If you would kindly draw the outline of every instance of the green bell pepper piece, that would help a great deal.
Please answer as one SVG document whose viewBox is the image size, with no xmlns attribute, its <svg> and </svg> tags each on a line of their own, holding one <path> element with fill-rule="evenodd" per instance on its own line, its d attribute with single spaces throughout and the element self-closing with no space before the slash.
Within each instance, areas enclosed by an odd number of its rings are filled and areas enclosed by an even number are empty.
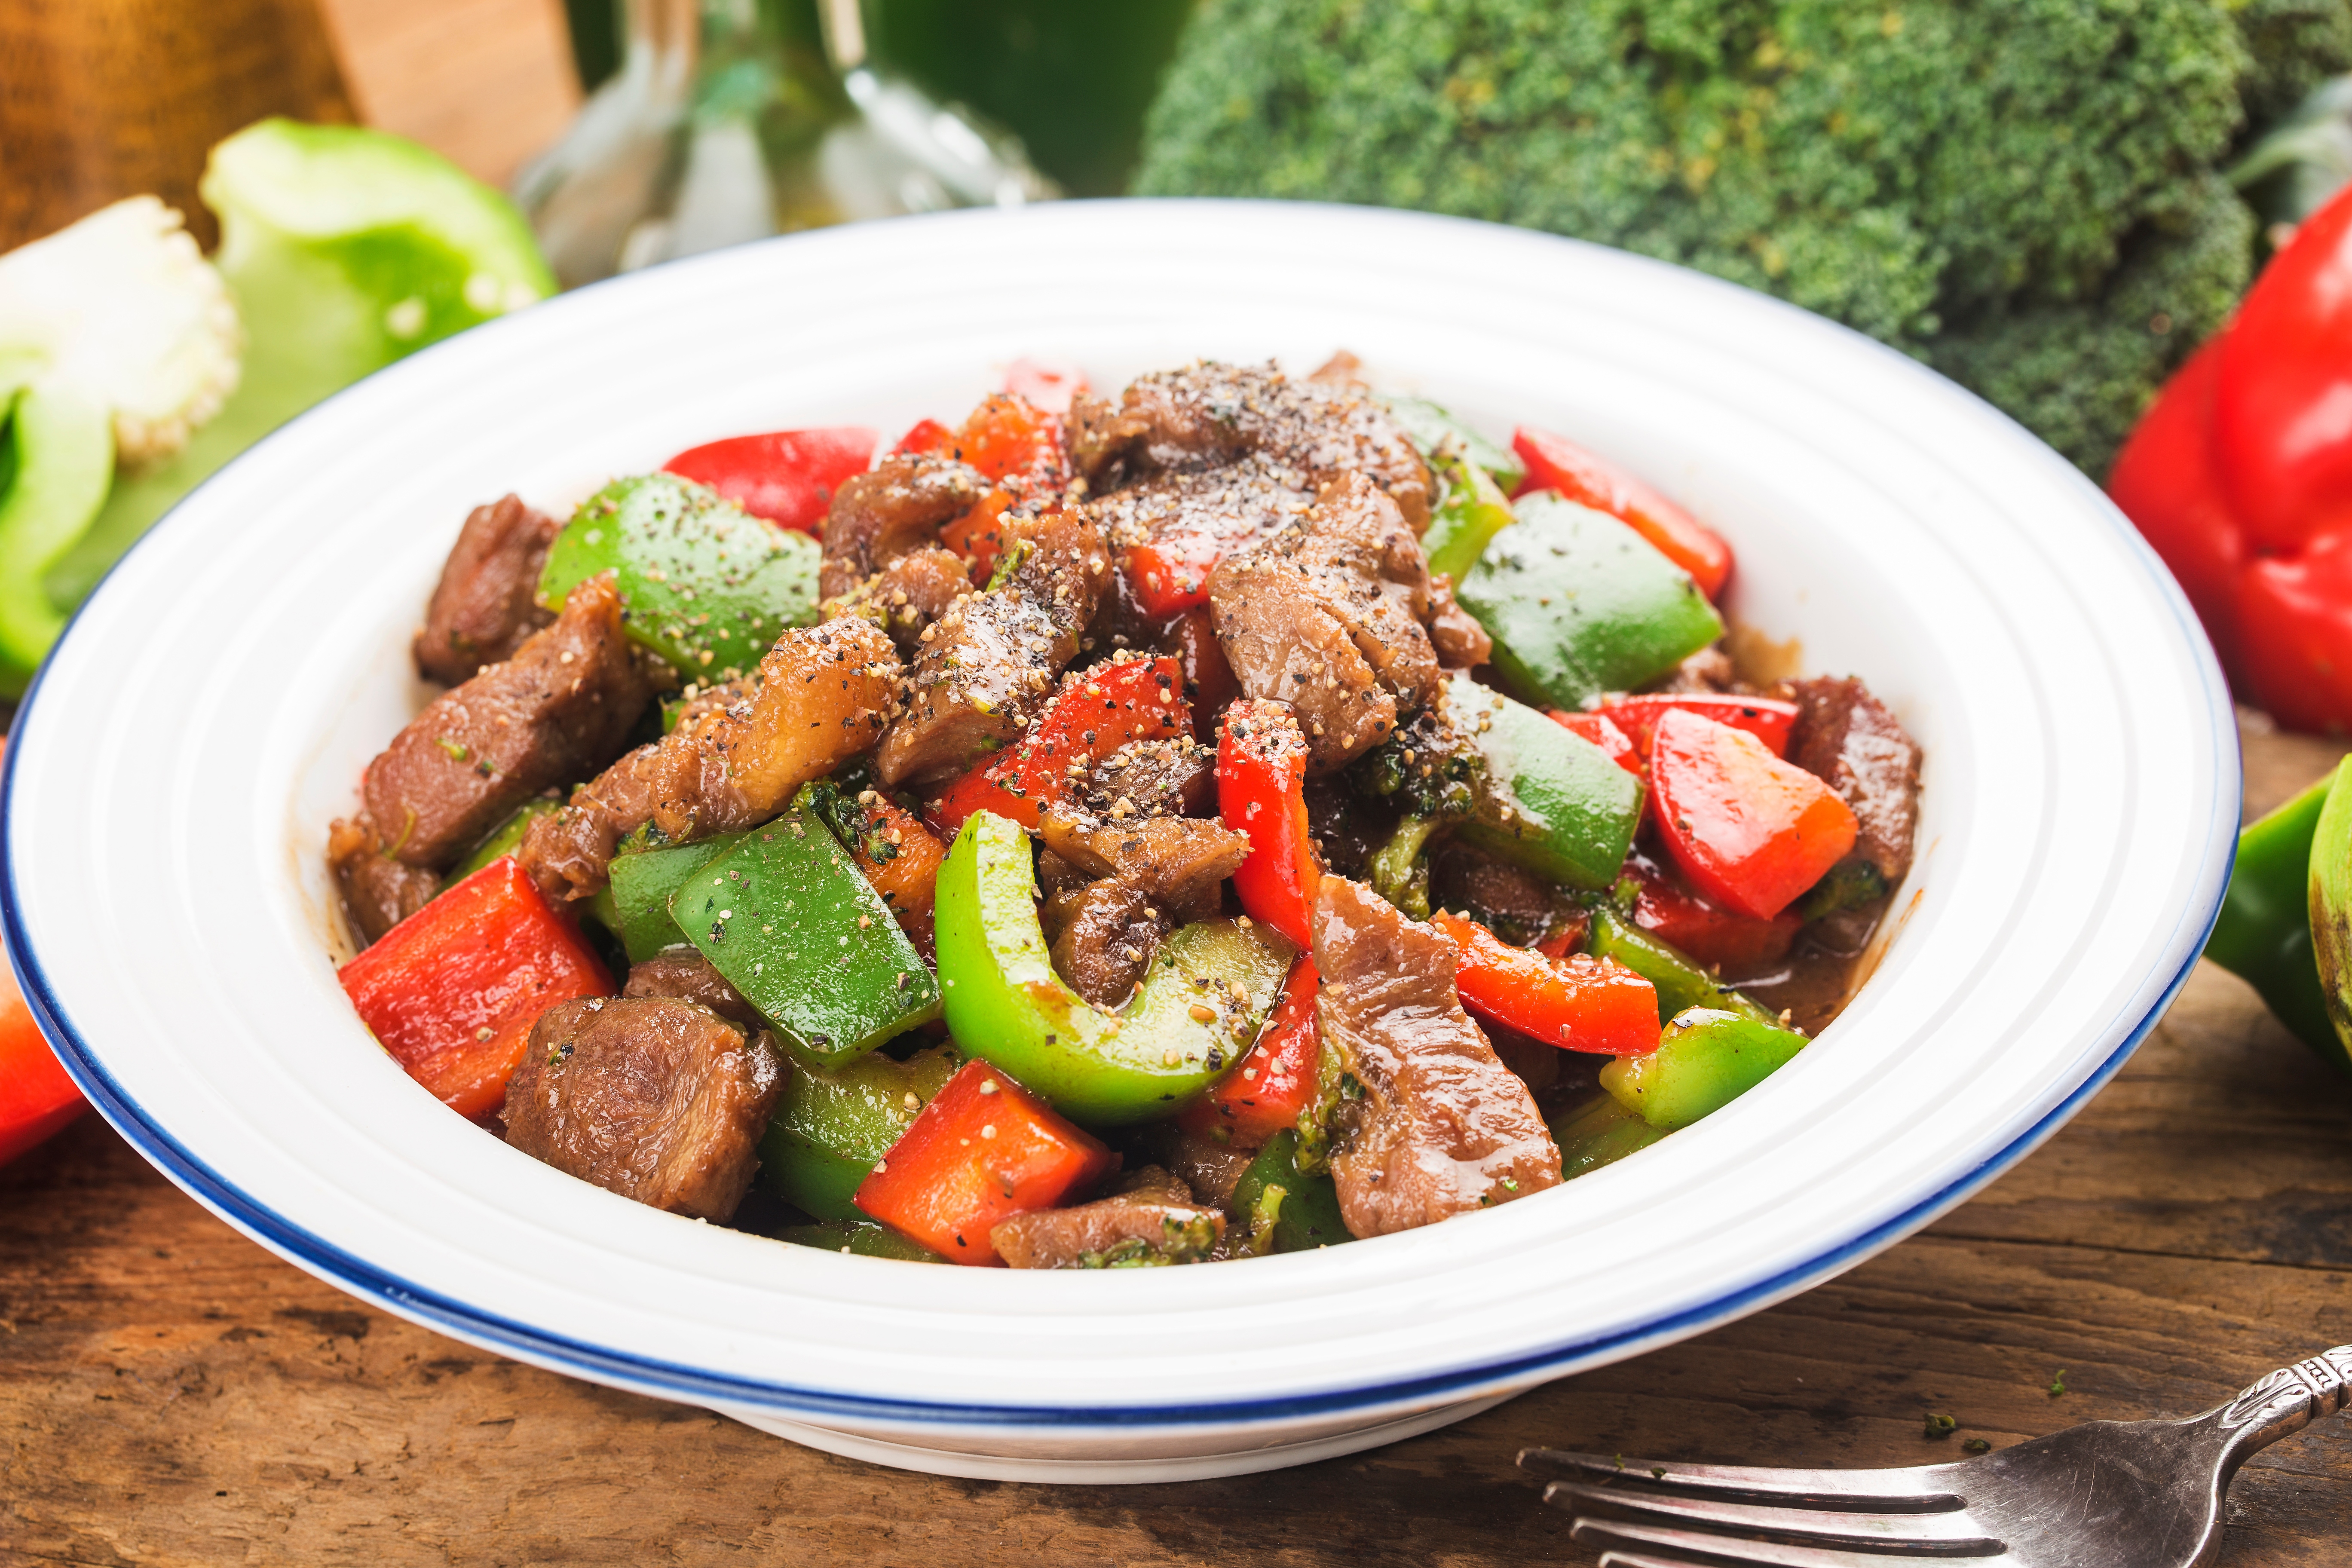
<svg viewBox="0 0 2352 1568">
<path fill-rule="evenodd" d="M 115 459 L 111 411 L 65 380 L 40 381 L 15 395 L 0 410 L 5 414 L 6 476 L 0 479 L 0 692 L 19 695 L 63 628 L 65 616 L 44 586 L 44 574 L 82 537 L 108 494 Z"/>
<path fill-rule="evenodd" d="M 1734 1012 L 1696 1006 L 1675 1016 L 1664 1028 L 1658 1049 L 1646 1056 L 1616 1058 L 1600 1070 L 1600 1084 L 1623 1109 L 1667 1132 L 1690 1125 L 1745 1093 L 1801 1051 L 1810 1042 L 1801 1034 Z"/>
<path fill-rule="evenodd" d="M 2315 853 L 2315 838 L 2340 768 L 2241 831 L 2231 878 L 2204 955 L 2252 984 L 2282 1025 L 2342 1071 L 2352 1072 L 2352 1062 L 2333 1022 L 2314 941 L 2323 920 L 2318 889 L 2323 858 Z M 2333 906 L 2339 913 L 2346 906 L 2339 897 Z"/>
<path fill-rule="evenodd" d="M 753 668 L 786 628 L 815 625 L 820 548 L 811 538 L 751 516 L 708 489 L 672 475 L 658 473 L 614 481 L 582 505 L 552 542 L 537 594 L 543 606 L 556 609 L 579 582 L 611 570 L 626 607 L 626 634 L 692 679 L 735 679 Z"/>
<path fill-rule="evenodd" d="M 1651 1124 L 1604 1090 L 1569 1103 L 1554 1113 L 1548 1124 L 1561 1156 L 1563 1179 L 1571 1179 L 1614 1163 L 1668 1136 L 1666 1131 Z"/>
<path fill-rule="evenodd" d="M 770 1021 L 786 1052 L 803 1065 L 823 1068 L 846 1062 L 940 1016 L 940 984 L 877 893 L 815 810 L 805 786 L 787 811 L 701 867 L 670 897 L 668 911 L 689 940 L 743 996 Z"/>
<path fill-rule="evenodd" d="M 1525 469 L 1516 454 L 1460 421 L 1443 407 L 1423 398 L 1383 394 L 1376 398 L 1388 411 L 1392 421 L 1433 465 L 1444 457 L 1456 456 L 1465 458 L 1503 493 L 1516 489 L 1525 477 Z M 1433 570 L 1451 570 L 1437 566 L 1433 558 Z"/>
<path fill-rule="evenodd" d="M 1493 663 L 1509 689 L 1529 702 L 1575 710 L 1606 692 L 1631 689 L 1651 681 L 1725 634 L 1724 622 L 1689 576 L 1624 522 L 1547 492 L 1518 502 L 1514 524 L 1496 534 L 1456 589 L 1456 597 L 1494 638 Z"/>
<path fill-rule="evenodd" d="M 387 363 L 478 323 L 552 296 L 557 287 L 527 224 L 504 195 L 425 146 L 383 131 L 263 119 L 213 147 L 199 190 L 220 221 L 221 246 L 214 260 L 236 300 L 247 342 L 237 391 L 177 456 L 143 473 L 120 475 L 89 531 L 47 575 L 47 589 L 61 606 L 78 604 L 135 539 L 194 485 L 289 418 Z"/>
<path fill-rule="evenodd" d="M 1504 491 L 1484 468 L 1462 457 L 1448 455 L 1432 459 L 1433 471 L 1447 487 L 1423 542 L 1431 572 L 1446 574 L 1457 585 L 1468 576 L 1493 539 L 1516 521 Z"/>
<path fill-rule="evenodd" d="M 951 1047 L 940 1046 L 918 1052 L 902 1063 L 877 1052 L 827 1070 L 793 1064 L 761 1146 L 760 1179 L 778 1195 L 820 1220 L 857 1222 L 866 1217 L 851 1202 L 856 1188 L 961 1065 L 961 1058 Z"/>
<path fill-rule="evenodd" d="M 2352 1073 L 2352 791 L 2328 789 L 2314 826 L 2307 865 L 2307 925 L 2311 956 L 2332 1037 L 2320 1053 L 2340 1069 Z M 2293 984 L 2270 1002 L 2275 1011 L 2284 1000 L 2291 1008 L 2305 1005 L 2302 974 L 2285 965 L 2294 945 L 2284 942 L 2280 966 Z M 2283 1017 L 2301 1034 L 2296 1019 Z M 2235 877 L 2229 896 L 2237 895 Z M 2340 764 L 2336 778 L 2344 776 Z M 2318 1045 L 2311 1034 L 2305 1039 Z"/>
<path fill-rule="evenodd" d="M 948 1259 L 871 1220 L 835 1221 L 783 1228 L 776 1238 L 793 1245 L 822 1248 L 830 1251 L 903 1261 L 948 1265 Z"/>
<path fill-rule="evenodd" d="M 1589 890 L 1607 889 L 1619 875 L 1640 820 L 1643 796 L 1643 783 L 1597 747 L 1534 710 L 1483 687 L 1465 674 L 1452 679 L 1449 702 L 1455 727 L 1480 750 L 1487 778 L 1471 815 L 1457 830 L 1468 842 L 1565 886 Z"/>
<path fill-rule="evenodd" d="M 610 864 L 609 889 L 614 902 L 615 932 L 632 963 L 650 959 L 664 949 L 687 943 L 689 936 L 670 913 L 670 900 L 684 887 L 694 873 L 736 846 L 744 836 L 739 832 L 686 844 L 633 850 L 616 855 Z"/>
<path fill-rule="evenodd" d="M 1637 926 L 1612 906 L 1603 903 L 1593 908 L 1584 949 L 1595 957 L 1613 960 L 1650 981 L 1657 992 L 1661 1026 L 1692 1008 L 1727 1011 L 1762 1023 L 1779 1026 L 1779 1016 L 1711 977 L 1702 966 L 1676 948 Z"/>
<path fill-rule="evenodd" d="M 443 878 L 440 889 L 444 891 L 501 858 L 518 849 L 532 821 L 561 809 L 560 802 L 541 797 L 527 801 L 489 833 L 467 858 Z"/>
<path fill-rule="evenodd" d="M 1310 1171 L 1299 1164 L 1299 1136 L 1286 1128 L 1274 1136 L 1259 1152 L 1237 1181 L 1226 1211 L 1231 1230 L 1254 1255 L 1302 1251 L 1355 1240 L 1344 1225 L 1335 1184 L 1328 1171 Z"/>
<path fill-rule="evenodd" d="M 1053 968 L 1039 920 L 1031 843 L 1017 824 L 983 810 L 966 820 L 939 876 L 935 921 L 946 1016 L 954 1038 L 1081 1123 L 1106 1128 L 1162 1117 L 1222 1077 L 1255 1042 L 1288 973 L 1296 949 L 1264 925 L 1217 919 L 1183 926 L 1164 941 L 1134 999 L 1116 1016 L 1097 1010 L 1066 984 Z"/>
</svg>

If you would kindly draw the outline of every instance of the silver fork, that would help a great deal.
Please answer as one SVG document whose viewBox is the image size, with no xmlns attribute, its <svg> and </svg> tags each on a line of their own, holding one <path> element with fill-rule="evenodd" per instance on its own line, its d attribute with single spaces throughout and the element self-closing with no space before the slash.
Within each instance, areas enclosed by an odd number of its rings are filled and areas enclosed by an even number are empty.
<svg viewBox="0 0 2352 1568">
<path fill-rule="evenodd" d="M 1990 1568 L 2206 1568 L 2221 1545 L 2221 1499 L 2233 1474 L 2252 1453 L 2352 1402 L 2352 1347 L 2340 1347 L 2271 1373 L 2226 1404 L 2188 1419 L 2088 1423 L 1976 1458 L 1917 1468 L 1833 1471 L 1644 1462 L 1531 1448 L 1517 1456 L 1522 1468 L 1561 1478 L 1546 1486 L 1545 1501 L 1574 1512 L 1573 1540 L 1602 1549 L 1601 1568 L 1696 1568 L 1727 1564 L 1792 1568 L 1888 1568 L 1887 1558 L 1928 1558 Z"/>
</svg>

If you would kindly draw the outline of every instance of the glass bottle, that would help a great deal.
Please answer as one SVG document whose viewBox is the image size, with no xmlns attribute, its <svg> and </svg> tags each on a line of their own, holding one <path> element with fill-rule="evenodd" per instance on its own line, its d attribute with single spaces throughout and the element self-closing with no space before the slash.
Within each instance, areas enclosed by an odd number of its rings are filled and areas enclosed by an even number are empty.
<svg viewBox="0 0 2352 1568">
<path fill-rule="evenodd" d="M 745 241 L 842 222 L 969 205 L 1017 205 L 1059 194 L 1030 164 L 1018 142 L 961 109 L 944 105 L 868 59 L 862 16 L 856 0 L 620 0 L 625 45 L 620 70 L 591 97 L 563 140 L 521 174 L 516 194 L 558 276 L 566 287 Z"/>
</svg>

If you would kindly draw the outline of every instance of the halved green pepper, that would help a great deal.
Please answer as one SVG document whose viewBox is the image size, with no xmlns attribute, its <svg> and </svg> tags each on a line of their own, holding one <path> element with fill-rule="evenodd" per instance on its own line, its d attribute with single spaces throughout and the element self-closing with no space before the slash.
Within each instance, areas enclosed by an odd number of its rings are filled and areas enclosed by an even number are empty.
<svg viewBox="0 0 2352 1568">
<path fill-rule="evenodd" d="M 834 1068 L 940 1016 L 940 985 L 877 893 L 824 821 L 804 787 L 789 809 L 695 871 L 670 899 L 669 912 L 690 941 L 736 989 L 773 1025 L 780 1042 L 795 1061 L 815 1068 Z"/>
<path fill-rule="evenodd" d="M 952 1047 L 941 1046 L 920 1051 L 902 1062 L 877 1052 L 827 1071 L 793 1063 L 760 1149 L 760 1180 L 780 1196 L 820 1220 L 858 1222 L 866 1218 L 851 1202 L 856 1188 L 961 1065 L 961 1058 Z"/>
<path fill-rule="evenodd" d="M 1516 505 L 1517 521 L 1495 536 L 1456 589 L 1458 600 L 1494 638 L 1493 663 L 1511 690 L 1530 702 L 1576 710 L 1605 692 L 1632 689 L 1656 679 L 1724 634 L 1724 622 L 1689 575 L 1622 521 L 1548 492 L 1525 498 Z"/>
<path fill-rule="evenodd" d="M 815 624 L 820 548 L 810 538 L 751 516 L 702 486 L 663 472 L 614 481 L 582 505 L 552 542 L 537 594 L 542 605 L 556 609 L 577 583 L 607 571 L 615 572 L 629 637 L 693 679 L 733 679 L 753 668 L 785 629 Z"/>
<path fill-rule="evenodd" d="M 1721 1010 L 1778 1027 L 1779 1016 L 1711 977 L 1699 964 L 1678 949 L 1636 926 L 1612 906 L 1603 902 L 1593 909 L 1584 950 L 1598 958 L 1612 959 L 1650 981 L 1656 991 L 1662 1026 L 1692 1008 Z"/>
<path fill-rule="evenodd" d="M 1654 1126 L 1606 1092 L 1600 1092 L 1565 1105 L 1549 1120 L 1549 1127 L 1561 1157 L 1562 1179 L 1570 1179 L 1611 1164 L 1667 1136 L 1666 1131 Z"/>
<path fill-rule="evenodd" d="M 1810 1042 L 1800 1033 L 1727 1010 L 1694 1007 L 1677 1016 L 1665 1026 L 1657 1050 L 1645 1056 L 1615 1058 L 1600 1071 L 1600 1084 L 1625 1109 L 1655 1128 L 1669 1131 L 1690 1125 L 1745 1093 L 1801 1051 Z"/>
<path fill-rule="evenodd" d="M 616 855 L 610 863 L 608 889 L 613 899 L 616 934 L 632 963 L 648 960 L 666 948 L 688 943 L 688 936 L 670 912 L 669 901 L 698 870 L 736 846 L 744 836 L 738 832 L 690 843 L 634 849 Z"/>
<path fill-rule="evenodd" d="M 1453 678 L 1448 700 L 1455 727 L 1479 749 L 1486 762 L 1486 782 L 1470 816 L 1457 830 L 1465 840 L 1562 885 L 1592 891 L 1609 887 L 1620 871 L 1640 820 L 1644 789 L 1640 780 L 1591 743 L 1538 711 L 1482 686 L 1465 674 Z"/>
<path fill-rule="evenodd" d="M 1223 1075 L 1254 1043 L 1287 975 L 1297 949 L 1262 924 L 1216 919 L 1182 926 L 1163 942 L 1133 1000 L 1118 1015 L 1098 1011 L 1068 987 L 1053 969 L 1038 916 L 1031 842 L 1017 824 L 982 810 L 966 820 L 938 878 L 937 946 L 949 1027 L 966 1050 L 1003 1068 L 1064 1114 L 1094 1127 L 1124 1125 L 1164 1115 Z"/>
<path fill-rule="evenodd" d="M 2313 938 L 2322 921 L 2315 840 L 2338 771 L 2333 771 L 2297 795 L 2241 830 L 2231 879 L 2204 955 L 2253 984 L 2280 1023 L 2341 1071 L 2352 1072 L 2352 1060 L 2332 1021 Z"/>
<path fill-rule="evenodd" d="M 1286 1129 L 1276 1133 L 1259 1152 L 1239 1178 L 1227 1206 L 1230 1232 L 1254 1253 L 1303 1251 L 1355 1239 L 1344 1226 L 1334 1182 L 1326 1170 L 1307 1171 L 1298 1162 L 1300 1138 L 1295 1131 Z"/>
<path fill-rule="evenodd" d="M 1446 489 L 1423 542 L 1431 572 L 1446 574 L 1458 584 L 1468 575 L 1491 541 L 1516 520 L 1506 493 L 1483 466 L 1458 454 L 1441 454 L 1432 458 L 1432 469 Z"/>
</svg>

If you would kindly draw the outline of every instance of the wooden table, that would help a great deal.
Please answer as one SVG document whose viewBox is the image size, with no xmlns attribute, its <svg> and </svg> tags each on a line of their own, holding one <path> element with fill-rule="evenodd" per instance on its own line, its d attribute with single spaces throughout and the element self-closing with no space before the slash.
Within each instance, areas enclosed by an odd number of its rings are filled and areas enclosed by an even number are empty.
<svg viewBox="0 0 2352 1568">
<path fill-rule="evenodd" d="M 2352 1336 L 2352 1089 L 2285 1035 L 2232 976 L 2202 965 L 2170 1015 L 2115 1082 L 2041 1152 L 1926 1233 L 1791 1302 L 1654 1354 L 1554 1384 L 1470 1421 L 1378 1451 L 1289 1471 L 1189 1486 L 1052 1489 L 919 1477 L 820 1455 L 706 1414 L 531 1371 L 364 1308 L 248 1244 L 163 1180 L 94 1118 L 0 1176 L 0 1568 L 54 1563 L 727 1564 L 1241 1563 L 1362 1568 L 1587 1561 L 1510 1461 L 1528 1443 L 1641 1456 L 1859 1466 L 1957 1458 L 1958 1440 L 1927 1441 L 1922 1415 L 1947 1411 L 1997 1446 L 2086 1419 L 2193 1412 L 2277 1363 Z M 2352 1424 L 2334 1423 L 2267 1450 L 2236 1483 L 2225 1563 L 2339 1563 L 2352 1549 Z M 2325 768 L 2335 748 L 2256 733 L 2248 736 L 2249 799 L 2265 805 Z"/>
</svg>

